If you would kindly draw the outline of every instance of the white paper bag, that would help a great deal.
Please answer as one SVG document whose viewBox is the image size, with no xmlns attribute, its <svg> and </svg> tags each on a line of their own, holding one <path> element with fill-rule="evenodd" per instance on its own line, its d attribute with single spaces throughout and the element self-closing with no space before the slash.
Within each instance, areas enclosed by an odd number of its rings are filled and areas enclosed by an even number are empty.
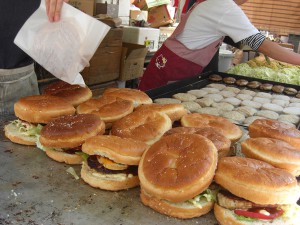
<svg viewBox="0 0 300 225">
<path fill-rule="evenodd" d="M 109 26 L 84 13 L 65 3 L 63 5 L 61 13 L 61 18 L 59 22 L 50 23 L 46 13 L 45 0 L 41 0 L 41 5 L 31 16 L 25 23 L 18 33 L 14 41 L 14 43 L 52 74 L 58 78 L 70 84 L 78 84 L 82 86 L 85 86 L 84 80 L 79 72 L 89 65 L 89 61 L 93 55 L 110 28 Z"/>
</svg>

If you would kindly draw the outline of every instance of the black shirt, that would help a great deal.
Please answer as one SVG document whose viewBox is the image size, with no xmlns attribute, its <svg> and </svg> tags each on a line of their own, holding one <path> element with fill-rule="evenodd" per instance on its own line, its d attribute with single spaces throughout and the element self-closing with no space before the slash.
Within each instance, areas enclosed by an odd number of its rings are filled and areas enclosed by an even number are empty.
<svg viewBox="0 0 300 225">
<path fill-rule="evenodd" d="M 26 21 L 39 6 L 40 4 L 40 0 L 0 0 L 0 69 L 8 69 L 22 67 L 30 64 L 34 61 L 17 46 L 13 43 L 14 39 L 18 32 Z"/>
</svg>

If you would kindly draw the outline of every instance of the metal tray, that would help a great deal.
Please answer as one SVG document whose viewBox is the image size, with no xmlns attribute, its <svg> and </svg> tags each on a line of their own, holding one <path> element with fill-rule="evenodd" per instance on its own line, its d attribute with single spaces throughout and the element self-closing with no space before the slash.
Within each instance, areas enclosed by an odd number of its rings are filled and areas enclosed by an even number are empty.
<svg viewBox="0 0 300 225">
<path fill-rule="evenodd" d="M 289 84 L 282 83 L 266 80 L 259 79 L 250 77 L 236 75 L 232 74 L 217 72 L 210 71 L 190 78 L 185 79 L 157 88 L 146 91 L 149 97 L 150 97 L 154 100 L 158 98 L 169 98 L 173 95 L 177 93 L 184 93 L 190 90 L 195 89 L 200 89 L 206 86 L 211 83 L 223 83 L 222 81 L 218 82 L 215 82 L 209 79 L 209 75 L 215 74 L 220 75 L 222 78 L 227 77 L 232 77 L 236 79 L 236 80 L 240 79 L 244 79 L 250 81 L 257 81 L 263 83 L 261 84 L 267 83 L 275 85 L 281 85 L 285 87 L 290 87 L 300 91 L 300 86 Z M 233 84 L 225 84 L 228 86 L 234 86 L 240 88 L 244 88 Z M 265 91 L 259 89 L 260 92 L 276 93 L 272 91 Z M 300 121 L 297 125 L 297 127 L 300 131 Z M 243 125 L 237 124 L 246 128 L 248 127 Z M 282 93 L 283 96 L 287 94 Z"/>
</svg>

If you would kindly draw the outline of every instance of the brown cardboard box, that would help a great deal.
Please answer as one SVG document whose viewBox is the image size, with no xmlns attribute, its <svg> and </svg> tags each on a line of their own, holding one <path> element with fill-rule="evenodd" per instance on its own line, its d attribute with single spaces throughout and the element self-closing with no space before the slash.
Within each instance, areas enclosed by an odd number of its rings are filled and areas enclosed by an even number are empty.
<svg viewBox="0 0 300 225">
<path fill-rule="evenodd" d="M 85 68 L 81 73 L 86 84 L 89 85 L 98 84 L 114 80 L 117 80 L 120 74 L 120 63 L 122 51 L 122 38 L 123 32 L 122 28 L 114 28 L 109 31 L 91 59 L 90 62 L 90 66 Z"/>
<path fill-rule="evenodd" d="M 69 2 L 68 3 L 74 7 L 82 11 L 91 16 L 95 15 L 94 14 L 95 6 L 95 0 L 69 0 Z"/>
<path fill-rule="evenodd" d="M 174 22 L 171 13 L 169 10 L 167 5 L 163 5 L 155 7 L 154 7 L 148 10 L 148 22 L 152 28 L 159 28 L 159 27 L 168 25 Z"/>
<path fill-rule="evenodd" d="M 133 44 L 129 43 L 123 43 L 122 55 L 121 60 L 121 71 L 120 75 L 119 80 L 123 81 L 130 80 L 140 77 L 143 75 L 143 71 L 145 59 L 148 50 L 147 49 L 144 45 Z"/>
<path fill-rule="evenodd" d="M 146 10 L 156 6 L 158 6 L 166 4 L 170 4 L 172 2 L 169 0 L 135 0 L 133 3 L 134 5 L 142 10 Z"/>
<path fill-rule="evenodd" d="M 106 2 L 104 3 L 96 3 L 95 15 L 102 14 L 104 14 L 112 18 L 117 18 L 119 13 L 119 5 L 117 4 L 109 4 Z"/>
</svg>

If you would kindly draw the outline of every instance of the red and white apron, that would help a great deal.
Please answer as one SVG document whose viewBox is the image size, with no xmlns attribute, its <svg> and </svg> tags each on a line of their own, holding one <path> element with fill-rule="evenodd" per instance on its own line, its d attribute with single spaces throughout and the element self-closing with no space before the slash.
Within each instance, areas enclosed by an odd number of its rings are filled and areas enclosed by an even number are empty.
<svg viewBox="0 0 300 225">
<path fill-rule="evenodd" d="M 159 50 L 155 53 L 147 67 L 141 79 L 138 89 L 144 91 L 162 86 L 167 84 L 168 82 L 180 80 L 186 78 L 195 76 L 202 72 L 211 60 L 222 43 L 224 37 L 223 37 L 207 46 L 203 48 L 193 50 L 188 48 L 176 39 L 177 35 L 181 33 L 191 12 L 194 7 L 205 0 L 200 0 L 196 2 L 188 13 L 182 17 L 181 21 L 178 26 L 173 33 L 163 44 Z"/>
</svg>

